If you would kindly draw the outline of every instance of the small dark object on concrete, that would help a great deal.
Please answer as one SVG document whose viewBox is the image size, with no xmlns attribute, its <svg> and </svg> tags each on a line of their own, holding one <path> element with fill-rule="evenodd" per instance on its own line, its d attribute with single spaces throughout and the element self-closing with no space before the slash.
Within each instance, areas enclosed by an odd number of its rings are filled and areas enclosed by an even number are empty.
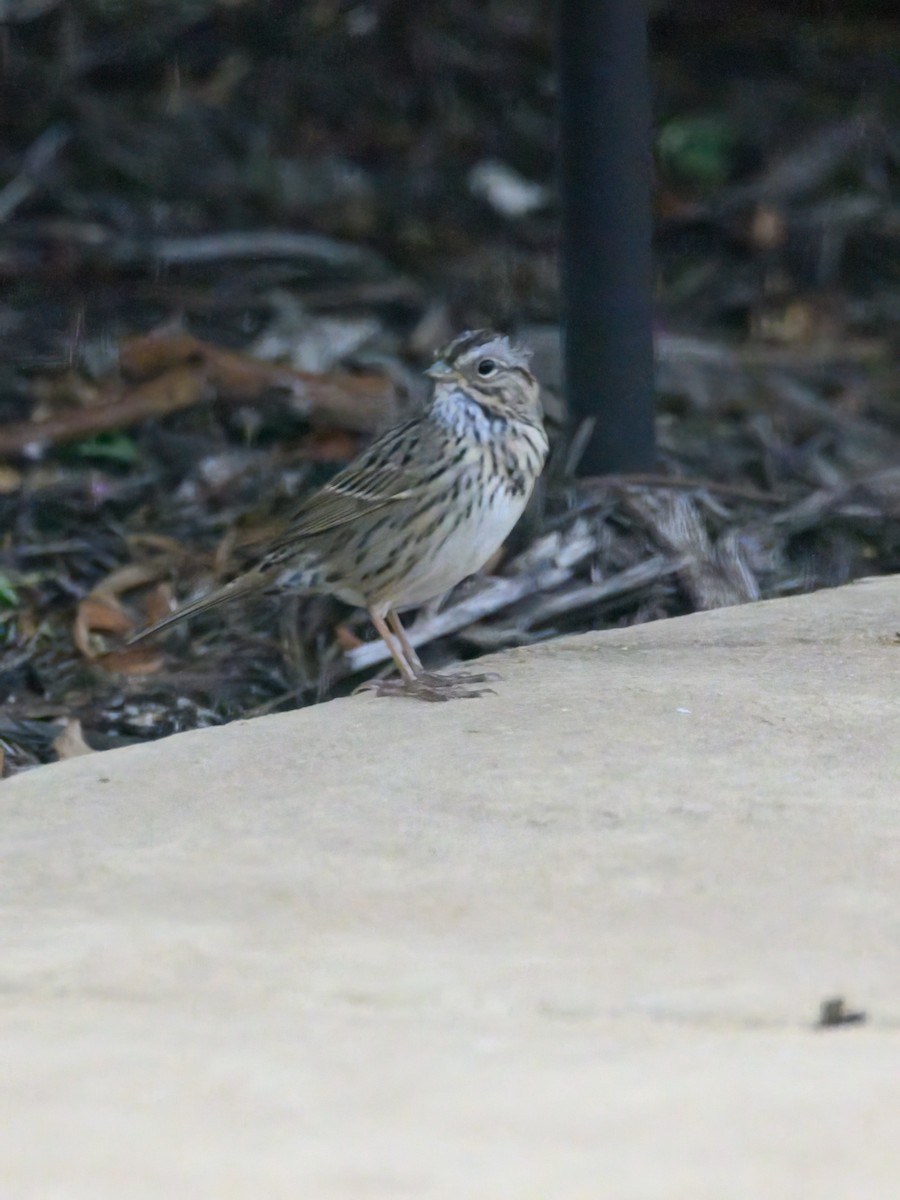
<svg viewBox="0 0 900 1200">
<path fill-rule="evenodd" d="M 847 1009 L 845 998 L 837 996 L 824 999 L 820 1004 L 819 1017 L 816 1028 L 828 1028 L 852 1024 L 860 1024 L 866 1022 L 867 1018 L 865 1011 Z"/>
</svg>

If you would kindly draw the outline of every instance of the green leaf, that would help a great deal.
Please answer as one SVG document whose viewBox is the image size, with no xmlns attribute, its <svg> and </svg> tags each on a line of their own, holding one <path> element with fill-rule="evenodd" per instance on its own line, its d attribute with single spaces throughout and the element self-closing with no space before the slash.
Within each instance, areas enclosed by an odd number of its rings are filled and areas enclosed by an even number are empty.
<svg viewBox="0 0 900 1200">
<path fill-rule="evenodd" d="M 13 608 L 18 606 L 19 600 L 18 594 L 11 580 L 4 573 L 0 572 L 0 606 L 4 607 Z"/>
<path fill-rule="evenodd" d="M 675 118 L 666 123 L 659 132 L 657 139 L 657 149 L 662 166 L 671 174 L 699 186 L 713 188 L 725 183 L 733 172 L 738 146 L 738 133 L 725 117 L 713 115 L 695 115 Z"/>
<path fill-rule="evenodd" d="M 92 437 L 76 443 L 71 447 L 69 453 L 79 458 L 130 465 L 139 459 L 139 451 L 133 440 L 125 434 L 111 432 L 109 433 L 100 433 Z"/>
</svg>

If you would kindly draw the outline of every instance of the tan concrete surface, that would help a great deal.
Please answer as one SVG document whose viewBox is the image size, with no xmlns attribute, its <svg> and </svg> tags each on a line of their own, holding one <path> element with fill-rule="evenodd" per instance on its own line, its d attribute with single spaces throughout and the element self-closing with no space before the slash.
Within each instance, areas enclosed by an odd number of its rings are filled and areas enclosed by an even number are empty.
<svg viewBox="0 0 900 1200">
<path fill-rule="evenodd" d="M 564 640 L 499 656 L 497 696 L 437 706 L 366 696 L 39 769 L 0 787 L 0 1200 L 394 1200 L 891 1200 L 900 1190 L 900 577 L 813 595 Z M 868 1012 L 866 1024 L 814 1030 L 820 1000 L 835 993 Z"/>
</svg>

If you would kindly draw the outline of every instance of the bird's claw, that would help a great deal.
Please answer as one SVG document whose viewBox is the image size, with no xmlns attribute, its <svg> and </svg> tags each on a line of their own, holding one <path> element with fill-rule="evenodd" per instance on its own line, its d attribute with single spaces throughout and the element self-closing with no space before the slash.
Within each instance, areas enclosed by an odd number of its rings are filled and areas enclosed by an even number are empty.
<svg viewBox="0 0 900 1200">
<path fill-rule="evenodd" d="M 374 691 L 377 696 L 403 696 L 430 702 L 443 702 L 454 699 L 475 698 L 489 694 L 496 694 L 492 688 L 476 688 L 468 685 L 495 681 L 500 678 L 496 673 L 462 673 L 451 675 L 423 672 L 412 680 L 396 678 L 370 680 L 355 689 L 353 695 L 365 691 Z"/>
</svg>

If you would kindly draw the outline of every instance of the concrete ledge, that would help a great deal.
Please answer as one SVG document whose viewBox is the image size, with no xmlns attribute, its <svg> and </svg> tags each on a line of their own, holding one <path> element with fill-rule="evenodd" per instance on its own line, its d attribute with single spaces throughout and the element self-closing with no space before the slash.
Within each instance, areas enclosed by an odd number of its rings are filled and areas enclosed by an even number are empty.
<svg viewBox="0 0 900 1200">
<path fill-rule="evenodd" d="M 0 787 L 3 862 L 0 868 L 0 1195 L 16 1200 L 364 1198 L 698 1200 L 882 1200 L 900 1193 L 900 577 L 816 594 L 558 641 L 488 659 L 504 675 L 495 697 L 435 706 L 365 696 L 38 769 Z M 835 993 L 869 1013 L 866 1024 L 814 1030 L 820 1000 Z"/>
</svg>

